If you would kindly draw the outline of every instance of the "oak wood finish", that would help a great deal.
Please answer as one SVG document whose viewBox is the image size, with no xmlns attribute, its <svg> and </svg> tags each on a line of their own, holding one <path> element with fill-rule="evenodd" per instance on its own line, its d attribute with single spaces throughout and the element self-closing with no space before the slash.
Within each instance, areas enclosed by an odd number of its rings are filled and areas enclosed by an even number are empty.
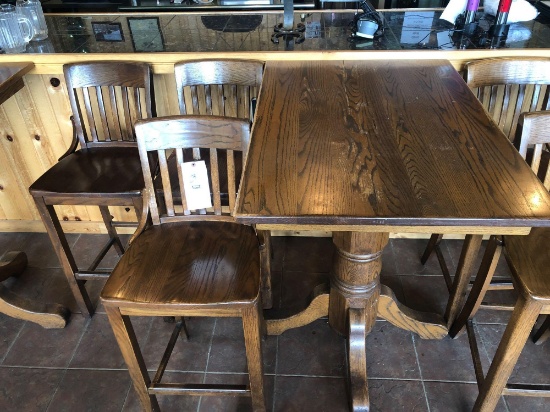
<svg viewBox="0 0 550 412">
<path fill-rule="evenodd" d="M 261 338 L 264 328 L 263 314 L 260 308 L 260 245 L 253 227 L 235 223 L 231 210 L 221 208 L 219 182 L 218 153 L 227 152 L 228 158 L 233 158 L 233 151 L 246 151 L 249 140 L 249 124 L 247 120 L 210 115 L 204 116 L 193 115 L 158 118 L 141 121 L 136 124 L 136 133 L 146 188 L 144 194 L 152 225 L 144 228 L 133 240 L 105 285 L 101 296 L 142 405 L 145 410 L 159 410 L 156 394 L 171 395 L 232 395 L 251 396 L 254 411 L 265 411 Z M 169 343 L 155 377 L 150 379 L 130 321 L 130 315 L 147 316 L 225 316 L 242 318 L 250 381 L 250 386 L 169 384 L 161 383 L 163 373 L 179 333 L 179 325 Z M 214 207 L 208 210 L 188 210 L 180 162 L 193 160 L 192 156 L 185 158 L 184 149 L 201 148 L 210 150 L 210 180 L 213 184 Z M 166 160 L 170 151 L 175 151 L 178 163 L 168 163 Z M 150 161 L 151 154 L 158 156 L 159 173 Z M 234 179 L 234 169 L 228 166 L 227 174 L 229 179 Z M 179 193 L 175 193 L 172 178 L 177 179 Z M 170 165 L 178 169 L 175 173 L 168 171 Z M 155 186 L 156 175 L 161 182 Z M 142 220 L 149 221 L 149 215 Z"/>
<path fill-rule="evenodd" d="M 380 253 L 387 240 L 389 231 L 432 231 L 433 225 L 457 231 L 460 227 L 477 227 L 476 235 L 549 224 L 550 213 L 548 193 L 503 134 L 482 110 L 482 106 L 452 66 L 447 61 L 311 61 L 307 62 L 267 62 L 256 114 L 252 136 L 236 207 L 236 221 L 254 224 L 264 230 L 316 230 L 320 228 L 333 231 L 334 242 L 339 250 L 331 277 L 329 321 L 339 332 L 347 335 L 350 330 L 357 331 L 349 342 L 349 358 L 362 362 L 366 356 L 363 338 L 368 331 L 380 307 L 379 294 Z M 442 337 L 442 319 L 425 323 L 417 316 L 392 303 L 391 294 L 386 291 L 382 307 L 390 307 L 388 317 L 412 330 L 424 330 L 424 336 Z M 351 368 L 350 373 L 352 390 L 351 408 L 358 410 L 368 408 L 365 368 Z M 467 268 L 473 257 L 465 254 L 463 266 Z M 538 196 L 536 204 L 531 197 L 535 192 Z"/>
<path fill-rule="evenodd" d="M 19 63 L 0 63 L 0 104 L 4 103 L 9 98 L 24 87 L 23 76 L 33 68 L 34 64 L 31 62 L 23 62 Z"/>
<path fill-rule="evenodd" d="M 254 114 L 252 108 L 252 101 L 256 99 L 263 79 L 263 70 L 264 62 L 255 60 L 205 59 L 203 60 L 190 60 L 175 63 L 174 68 L 179 110 L 180 114 L 204 114 L 248 119 L 252 125 Z M 270 231 L 258 230 L 258 237 L 261 243 L 262 279 L 262 304 L 264 309 L 272 308 L 273 304 L 271 285 L 271 248 Z M 234 196 L 229 196 L 226 201 L 227 193 L 235 193 L 235 186 L 239 183 L 242 172 L 242 152 L 236 152 L 233 161 L 235 178 L 227 179 L 226 171 L 232 158 L 227 159 L 223 156 L 219 157 L 220 189 L 222 194 L 221 203 L 234 210 Z M 193 158 L 202 159 L 209 165 L 209 152 L 193 147 Z"/>
<path fill-rule="evenodd" d="M 465 78 L 468 85 L 476 95 L 487 113 L 511 141 L 516 140 L 518 124 L 521 113 L 550 109 L 550 59 L 539 57 L 527 57 L 515 58 L 504 57 L 484 59 L 468 62 L 465 66 Z M 455 286 L 452 290 L 445 316 L 450 328 L 456 318 L 465 301 L 467 282 L 471 273 L 471 265 L 464 266 L 460 265 L 455 277 Z M 421 259 L 423 265 L 435 250 L 448 287 L 451 282 L 445 260 L 439 246 L 442 233 L 433 234 Z M 464 242 L 461 260 L 463 256 L 468 255 L 474 259 L 478 252 L 468 248 L 479 248 L 478 242 L 472 243 Z M 524 146 L 520 152 L 525 158 L 528 143 L 524 141 Z M 526 125 L 535 129 L 539 127 L 536 122 Z M 534 155 L 540 157 L 540 145 Z M 550 180 L 545 186 L 550 188 Z M 538 168 L 538 161 L 533 164 Z M 461 325 L 466 325 L 464 320 Z"/>
<path fill-rule="evenodd" d="M 36 323 L 47 329 L 56 328 L 64 328 L 70 315 L 69 311 L 61 305 L 40 303 L 33 300 L 23 298 L 13 293 L 3 285 L 0 284 L 0 312 L 12 317 Z M 12 276 L 18 276 L 23 272 L 27 265 L 27 255 L 23 252 L 9 252 L 0 257 L 0 282 Z"/>
<path fill-rule="evenodd" d="M 139 217 L 141 206 L 141 192 L 144 186 L 139 157 L 133 129 L 136 121 L 144 117 L 153 117 L 151 74 L 150 69 L 146 64 L 121 62 L 117 64 L 106 62 L 89 63 L 65 65 L 64 70 L 73 117 L 74 140 L 69 149 L 75 149 L 79 143 L 81 150 L 65 153 L 57 163 L 32 184 L 29 189 L 63 269 L 79 308 L 84 316 L 92 316 L 95 310 L 84 286 L 86 280 L 106 277 L 108 273 L 95 270 L 112 245 L 120 256 L 125 251 L 116 231 L 108 206 L 130 206 L 135 208 Z M 87 270 L 80 270 L 75 262 L 53 205 L 97 205 L 109 236 L 106 246 L 100 250 L 98 256 Z"/>
</svg>

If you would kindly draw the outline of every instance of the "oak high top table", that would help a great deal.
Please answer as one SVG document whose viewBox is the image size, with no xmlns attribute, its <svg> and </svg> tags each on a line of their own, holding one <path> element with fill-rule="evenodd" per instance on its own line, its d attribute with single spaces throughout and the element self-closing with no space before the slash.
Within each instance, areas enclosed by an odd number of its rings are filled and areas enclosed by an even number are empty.
<svg viewBox="0 0 550 412">
<path fill-rule="evenodd" d="M 328 313 L 330 326 L 348 338 L 351 400 L 353 410 L 368 410 L 365 338 L 378 315 L 398 326 L 415 332 L 424 338 L 442 338 L 463 304 L 472 264 L 484 234 L 527 234 L 532 226 L 550 226 L 550 196 L 505 136 L 485 113 L 482 106 L 450 63 L 444 60 L 395 61 L 307 61 L 267 62 L 236 208 L 236 220 L 267 230 L 331 230 L 337 251 L 330 281 L 330 296 L 319 292 L 305 311 L 288 319 L 268 321 L 268 333 L 278 334 L 289 328 L 300 326 Z M 397 302 L 390 289 L 380 285 L 381 253 L 389 238 L 389 232 L 468 233 L 445 316 L 415 312 Z"/>
</svg>

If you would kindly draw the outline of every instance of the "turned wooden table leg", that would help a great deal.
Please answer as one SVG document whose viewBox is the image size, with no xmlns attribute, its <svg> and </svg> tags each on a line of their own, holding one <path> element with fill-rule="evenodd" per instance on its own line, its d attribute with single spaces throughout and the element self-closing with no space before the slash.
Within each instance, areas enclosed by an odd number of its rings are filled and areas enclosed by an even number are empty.
<svg viewBox="0 0 550 412">
<path fill-rule="evenodd" d="M 6 287 L 0 284 L 0 312 L 12 317 L 37 323 L 45 328 L 64 328 L 70 315 L 69 309 L 57 304 L 45 304 L 22 298 L 9 291 Z M 27 265 L 27 255 L 23 252 L 9 252 L 0 258 L 0 282 L 11 276 L 18 276 L 23 272 Z"/>
<path fill-rule="evenodd" d="M 329 323 L 335 330 L 349 338 L 349 373 L 352 411 L 369 411 L 369 400 L 367 383 L 365 338 L 374 325 L 377 316 L 378 300 L 380 293 L 380 273 L 382 265 L 382 251 L 389 238 L 389 233 L 335 232 L 333 236 L 333 241 L 337 249 L 337 253 L 331 278 L 331 284 L 329 314 Z"/>
</svg>

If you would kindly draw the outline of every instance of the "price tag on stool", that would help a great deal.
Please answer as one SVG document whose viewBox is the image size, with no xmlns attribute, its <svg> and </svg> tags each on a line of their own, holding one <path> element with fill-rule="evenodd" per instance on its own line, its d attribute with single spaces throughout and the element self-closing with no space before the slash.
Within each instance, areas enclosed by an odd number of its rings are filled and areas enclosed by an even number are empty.
<svg viewBox="0 0 550 412">
<path fill-rule="evenodd" d="M 181 163 L 185 196 L 188 210 L 204 209 L 211 208 L 212 204 L 208 179 L 208 172 L 204 161 L 196 161 L 192 162 L 185 162 Z"/>
</svg>

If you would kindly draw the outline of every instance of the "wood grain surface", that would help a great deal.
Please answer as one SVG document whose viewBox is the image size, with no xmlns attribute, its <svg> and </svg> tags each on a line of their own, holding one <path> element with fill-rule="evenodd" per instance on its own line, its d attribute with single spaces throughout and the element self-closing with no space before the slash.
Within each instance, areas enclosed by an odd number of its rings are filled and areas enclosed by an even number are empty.
<svg viewBox="0 0 550 412">
<path fill-rule="evenodd" d="M 487 116 L 479 102 L 450 63 L 442 60 L 422 61 L 397 61 L 349 61 L 267 62 L 245 171 L 235 214 L 241 222 L 261 224 L 263 229 L 273 224 L 280 228 L 288 224 L 418 227 L 441 226 L 479 226 L 493 233 L 492 227 L 550 226 L 550 196 L 493 121 Z"/>
</svg>

